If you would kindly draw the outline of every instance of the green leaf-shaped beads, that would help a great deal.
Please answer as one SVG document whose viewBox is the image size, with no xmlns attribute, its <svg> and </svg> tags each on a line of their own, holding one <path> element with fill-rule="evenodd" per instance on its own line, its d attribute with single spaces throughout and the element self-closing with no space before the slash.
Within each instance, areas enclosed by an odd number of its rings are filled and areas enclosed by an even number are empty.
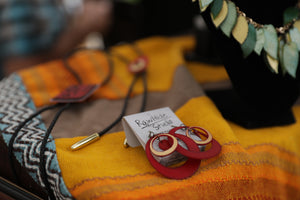
<svg viewBox="0 0 300 200">
<path fill-rule="evenodd" d="M 201 12 L 205 11 L 205 9 L 214 1 L 212 0 L 199 0 L 199 4 L 200 10 Z"/>
<path fill-rule="evenodd" d="M 281 69 L 283 74 L 286 74 L 286 69 L 284 68 L 283 59 L 283 51 L 285 43 L 285 41 L 281 38 L 279 38 L 279 46 L 278 53 Z"/>
<path fill-rule="evenodd" d="M 260 55 L 262 50 L 264 46 L 265 39 L 264 34 L 264 32 L 262 28 L 258 29 L 256 29 L 256 43 L 254 49 L 255 52 L 259 55 Z"/>
<path fill-rule="evenodd" d="M 217 15 L 214 19 L 212 16 L 212 15 L 211 13 L 212 20 L 215 26 L 218 27 L 220 26 L 225 19 L 228 13 L 228 6 L 226 1 L 223 1 L 223 5 L 221 10 L 218 15 L 218 17 Z"/>
<path fill-rule="evenodd" d="M 220 28 L 224 34 L 228 37 L 230 37 L 231 33 L 232 30 L 236 23 L 237 19 L 237 14 L 236 7 L 234 3 L 230 1 L 228 1 L 228 12 L 227 16 L 223 22 L 220 26 Z"/>
<path fill-rule="evenodd" d="M 264 31 L 264 36 L 265 40 L 264 45 L 264 49 L 272 58 L 277 59 L 278 55 L 277 56 L 278 46 L 278 39 L 276 30 L 273 25 L 264 25 L 263 29 Z"/>
<path fill-rule="evenodd" d="M 283 48 L 283 66 L 290 75 L 295 78 L 296 76 L 297 66 L 298 68 L 299 55 L 297 45 L 293 42 L 289 42 L 291 43 L 286 43 Z"/>
<path fill-rule="evenodd" d="M 251 24 L 249 24 L 248 34 L 246 39 L 245 41 L 241 46 L 243 53 L 244 57 L 248 57 L 252 52 L 254 49 L 256 42 L 256 31 L 255 27 Z"/>
<path fill-rule="evenodd" d="M 246 17 L 239 15 L 237 19 L 237 21 L 232 31 L 232 34 L 235 39 L 241 44 L 243 44 L 247 37 L 248 33 L 248 29 L 249 27 L 247 22 Z"/>
<path fill-rule="evenodd" d="M 297 28 L 300 32 L 300 20 L 296 20 L 293 25 L 293 27 Z"/>
<path fill-rule="evenodd" d="M 280 63 L 282 73 L 284 74 L 289 73 L 292 77 L 296 78 L 296 72 L 298 67 L 300 46 L 300 18 L 299 20 L 300 13 L 297 7 L 287 8 L 284 12 L 283 17 L 284 25 L 290 24 L 289 25 L 278 29 L 280 33 L 277 36 L 277 31 L 274 26 L 270 24 L 266 25 L 261 25 L 255 26 L 256 22 L 255 22 L 244 14 L 239 14 L 235 3 L 230 0 L 198 0 L 201 12 L 205 11 L 208 7 L 210 9 L 210 13 L 213 24 L 218 28 L 228 37 L 232 36 L 240 45 L 244 57 L 248 57 L 253 51 L 257 54 L 262 56 L 265 60 L 265 62 L 272 72 L 277 73 L 279 72 L 278 68 Z M 264 48 L 263 54 L 261 53 Z"/>
<path fill-rule="evenodd" d="M 300 51 L 300 31 L 295 27 L 293 27 L 293 28 L 289 30 L 290 37 L 292 42 L 296 43 L 297 45 L 298 50 Z"/>
<path fill-rule="evenodd" d="M 212 4 L 211 11 L 211 13 L 214 19 L 218 14 L 219 14 L 222 8 L 223 4 L 223 0 L 214 0 Z"/>
<path fill-rule="evenodd" d="M 271 70 L 272 71 L 277 74 L 278 72 L 278 66 L 279 64 L 277 59 L 275 59 L 267 53 L 265 51 L 265 60 L 267 65 Z"/>
</svg>

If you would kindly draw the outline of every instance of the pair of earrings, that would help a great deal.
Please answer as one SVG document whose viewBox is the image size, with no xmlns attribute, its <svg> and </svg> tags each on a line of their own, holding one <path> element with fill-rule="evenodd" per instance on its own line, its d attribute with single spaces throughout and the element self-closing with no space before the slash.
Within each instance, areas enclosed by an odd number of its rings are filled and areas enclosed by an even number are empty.
<svg viewBox="0 0 300 200">
<path fill-rule="evenodd" d="M 203 128 L 194 126 L 193 127 L 185 126 L 180 126 L 172 129 L 167 133 L 162 133 L 152 136 L 148 141 L 145 148 L 147 157 L 151 165 L 159 172 L 163 175 L 169 178 L 176 179 L 183 179 L 192 176 L 198 169 L 200 165 L 202 159 L 206 159 L 211 158 L 218 155 L 221 150 L 221 146 L 212 136 L 208 131 Z M 165 166 L 159 163 L 154 157 L 164 157 L 170 155 L 175 152 L 177 152 L 182 155 L 186 157 L 187 159 L 183 165 L 174 168 Z M 200 150 L 200 148 L 211 143 L 210 149 L 203 151 Z M 159 139 L 158 145 L 157 145 L 160 150 L 156 150 L 154 147 L 154 142 Z M 178 141 L 178 139 L 184 143 L 187 148 L 184 148 Z M 180 130 L 185 130 L 185 135 L 176 132 Z M 205 137 L 205 140 L 200 140 L 194 138 L 196 137 L 201 138 L 199 136 Z M 191 133 L 195 136 L 193 138 Z M 162 140 L 159 138 L 164 138 Z"/>
</svg>

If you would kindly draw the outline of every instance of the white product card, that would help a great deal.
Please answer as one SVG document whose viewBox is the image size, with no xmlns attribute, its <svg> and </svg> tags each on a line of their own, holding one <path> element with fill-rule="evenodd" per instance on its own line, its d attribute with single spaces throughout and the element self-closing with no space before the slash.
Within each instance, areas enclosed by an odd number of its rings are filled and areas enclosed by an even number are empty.
<svg viewBox="0 0 300 200">
<path fill-rule="evenodd" d="M 157 109 L 140 113 L 130 115 L 123 117 L 122 122 L 123 127 L 126 135 L 127 143 L 130 147 L 136 147 L 142 145 L 145 150 L 145 145 L 149 139 L 149 136 L 151 133 L 156 134 L 163 133 L 167 133 L 173 128 L 177 126 L 182 126 L 183 124 L 175 114 L 168 106 L 163 108 Z"/>
</svg>

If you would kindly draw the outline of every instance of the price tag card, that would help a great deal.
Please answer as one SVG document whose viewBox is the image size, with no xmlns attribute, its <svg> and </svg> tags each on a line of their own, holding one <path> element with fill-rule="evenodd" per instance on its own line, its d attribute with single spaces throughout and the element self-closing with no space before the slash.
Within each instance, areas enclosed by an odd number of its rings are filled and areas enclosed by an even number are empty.
<svg viewBox="0 0 300 200">
<path fill-rule="evenodd" d="M 127 143 L 130 147 L 136 147 L 142 145 L 144 149 L 147 142 L 150 138 L 150 134 L 168 133 L 172 128 L 185 125 L 182 122 L 168 106 L 163 108 L 157 109 L 145 112 L 130 115 L 123 117 L 122 122 L 123 127 L 126 135 Z M 154 158 L 160 163 L 166 166 L 172 165 L 185 160 L 187 158 L 176 152 L 164 157 L 160 157 L 153 155 Z M 175 133 L 185 135 L 185 130 L 180 129 Z M 187 148 L 185 144 L 180 140 L 178 142 L 183 148 Z M 201 139 L 192 134 L 192 137 L 198 140 Z M 206 147 L 202 146 L 198 148 L 202 151 Z M 154 149 L 160 145 L 154 143 Z"/>
<path fill-rule="evenodd" d="M 130 115 L 123 117 L 122 122 L 123 127 L 126 135 L 127 142 L 129 146 L 134 147 L 142 145 L 145 150 L 145 145 L 149 139 L 149 134 L 167 133 L 173 128 L 177 126 L 182 126 L 183 124 L 181 121 L 169 107 L 165 107 L 163 108 L 157 109 L 140 113 Z"/>
</svg>

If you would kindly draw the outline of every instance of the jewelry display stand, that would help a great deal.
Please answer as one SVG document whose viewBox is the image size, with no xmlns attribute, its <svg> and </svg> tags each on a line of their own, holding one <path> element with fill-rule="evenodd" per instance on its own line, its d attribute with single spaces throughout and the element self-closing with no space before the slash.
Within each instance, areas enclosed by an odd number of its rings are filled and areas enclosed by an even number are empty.
<svg viewBox="0 0 300 200">
<path fill-rule="evenodd" d="M 211 32 L 217 47 L 218 53 L 224 65 L 234 88 L 230 90 L 212 91 L 207 93 L 215 103 L 225 118 L 249 129 L 281 125 L 286 125 L 294 123 L 295 121 L 291 108 L 299 95 L 299 67 L 298 67 L 296 79 L 292 77 L 288 74 L 282 75 L 282 73 L 277 74 L 271 71 L 265 62 L 262 53 L 260 56 L 253 52 L 245 59 L 243 55 L 240 44 L 232 37 L 227 37 L 221 30 L 216 28 L 212 22 L 209 10 L 208 8 L 202 15 L 208 28 Z M 271 24 L 276 27 L 281 27 L 283 23 L 282 20 L 283 11 L 288 7 L 295 6 L 298 1 L 283 1 L 277 2 L 269 0 L 264 1 L 264 4 L 258 0 L 247 1 L 241 0 L 235 0 L 234 2 L 239 9 L 243 11 L 249 17 L 261 24 Z"/>
</svg>

